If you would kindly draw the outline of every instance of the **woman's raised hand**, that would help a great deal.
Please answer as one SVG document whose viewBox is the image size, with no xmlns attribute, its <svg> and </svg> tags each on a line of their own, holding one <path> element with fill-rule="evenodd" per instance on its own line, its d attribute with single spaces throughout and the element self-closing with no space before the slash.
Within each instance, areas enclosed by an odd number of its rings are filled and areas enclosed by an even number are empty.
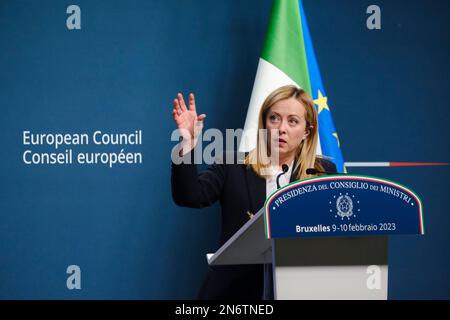
<svg viewBox="0 0 450 320">
<path fill-rule="evenodd" d="M 182 94 L 178 92 L 177 98 L 173 102 L 173 110 L 172 115 L 178 129 L 180 129 L 180 133 L 183 138 L 182 144 L 184 148 L 188 148 L 183 150 L 183 154 L 191 150 L 195 145 L 197 141 L 198 136 L 201 132 L 203 127 L 203 123 L 206 116 L 205 114 L 197 115 L 195 102 L 195 98 L 193 94 L 189 94 L 189 108 L 187 108 Z"/>
</svg>

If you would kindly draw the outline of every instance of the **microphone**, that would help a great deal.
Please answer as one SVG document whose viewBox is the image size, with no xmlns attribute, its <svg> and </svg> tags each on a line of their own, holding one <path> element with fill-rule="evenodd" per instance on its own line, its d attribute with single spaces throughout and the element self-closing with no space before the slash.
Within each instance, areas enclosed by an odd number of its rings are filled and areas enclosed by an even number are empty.
<svg viewBox="0 0 450 320">
<path fill-rule="evenodd" d="M 310 168 L 306 169 L 306 174 L 310 175 L 321 174 L 336 174 L 336 172 L 325 171 L 321 171 L 314 168 Z"/>
<path fill-rule="evenodd" d="M 282 165 L 282 171 L 284 172 L 282 172 L 278 175 L 276 179 L 277 189 L 281 188 L 280 187 L 279 181 L 280 177 L 284 174 L 289 170 L 289 166 L 285 164 Z"/>
</svg>

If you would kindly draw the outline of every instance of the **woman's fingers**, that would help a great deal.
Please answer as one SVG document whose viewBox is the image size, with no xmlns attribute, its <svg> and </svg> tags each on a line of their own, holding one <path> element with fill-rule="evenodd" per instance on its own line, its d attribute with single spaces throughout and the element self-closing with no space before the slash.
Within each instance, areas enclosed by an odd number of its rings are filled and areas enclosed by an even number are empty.
<svg viewBox="0 0 450 320">
<path fill-rule="evenodd" d="M 174 99 L 173 104 L 174 105 L 174 109 L 177 113 L 179 116 L 182 112 L 181 108 L 177 99 Z"/>
<path fill-rule="evenodd" d="M 178 114 L 176 110 L 174 109 L 173 108 L 172 115 L 174 120 L 177 121 L 178 119 Z"/>
<path fill-rule="evenodd" d="M 178 92 L 177 98 L 173 100 L 173 109 L 172 114 L 175 121 L 177 125 L 182 122 L 186 123 L 190 121 L 194 122 L 195 118 L 198 121 L 203 121 L 207 115 L 203 114 L 198 117 L 196 113 L 195 98 L 194 94 L 190 93 L 189 96 L 189 109 L 186 108 L 186 105 L 182 94 Z M 193 111 L 189 112 L 182 116 L 185 111 Z"/>
<path fill-rule="evenodd" d="M 195 101 L 195 97 L 193 93 L 190 93 L 189 96 L 189 110 L 194 111 L 196 111 Z"/>
<path fill-rule="evenodd" d="M 181 110 L 181 111 L 185 111 L 187 110 L 185 102 L 182 94 L 180 93 L 178 93 L 178 99 Z"/>
</svg>

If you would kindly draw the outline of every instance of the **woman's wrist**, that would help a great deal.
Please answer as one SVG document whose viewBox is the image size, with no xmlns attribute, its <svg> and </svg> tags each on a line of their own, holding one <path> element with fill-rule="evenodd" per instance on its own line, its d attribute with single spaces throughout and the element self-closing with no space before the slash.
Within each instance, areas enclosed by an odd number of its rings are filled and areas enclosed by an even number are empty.
<svg viewBox="0 0 450 320">
<path fill-rule="evenodd" d="M 195 147 L 198 139 L 187 139 L 183 138 L 183 139 L 180 143 L 180 156 L 183 156 L 188 153 L 192 151 Z"/>
</svg>

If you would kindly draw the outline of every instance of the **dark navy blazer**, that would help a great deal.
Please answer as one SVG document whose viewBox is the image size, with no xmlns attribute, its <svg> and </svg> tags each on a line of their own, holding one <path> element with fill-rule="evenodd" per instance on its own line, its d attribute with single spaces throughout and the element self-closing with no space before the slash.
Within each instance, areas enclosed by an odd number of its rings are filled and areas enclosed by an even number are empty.
<svg viewBox="0 0 450 320">
<path fill-rule="evenodd" d="M 241 163 L 236 163 L 237 153 L 232 153 L 233 164 L 225 163 L 226 157 L 222 157 L 220 162 L 210 166 L 204 172 L 198 173 L 196 165 L 192 164 L 172 164 L 171 180 L 172 196 L 175 203 L 180 206 L 195 208 L 201 208 L 209 206 L 219 200 L 221 205 L 221 222 L 220 245 L 222 245 L 249 220 L 247 212 L 256 213 L 262 208 L 266 199 L 266 180 L 256 175 L 251 168 Z M 198 299 L 249 299 L 258 300 L 262 298 L 263 288 L 263 265 L 240 265 L 238 266 L 210 266 L 208 272 L 198 295 Z M 316 158 L 326 172 L 336 172 L 336 166 L 331 162 L 322 158 Z M 290 182 L 294 182 L 298 172 L 292 172 Z M 192 161 L 192 152 L 185 157 L 190 156 Z"/>
</svg>

